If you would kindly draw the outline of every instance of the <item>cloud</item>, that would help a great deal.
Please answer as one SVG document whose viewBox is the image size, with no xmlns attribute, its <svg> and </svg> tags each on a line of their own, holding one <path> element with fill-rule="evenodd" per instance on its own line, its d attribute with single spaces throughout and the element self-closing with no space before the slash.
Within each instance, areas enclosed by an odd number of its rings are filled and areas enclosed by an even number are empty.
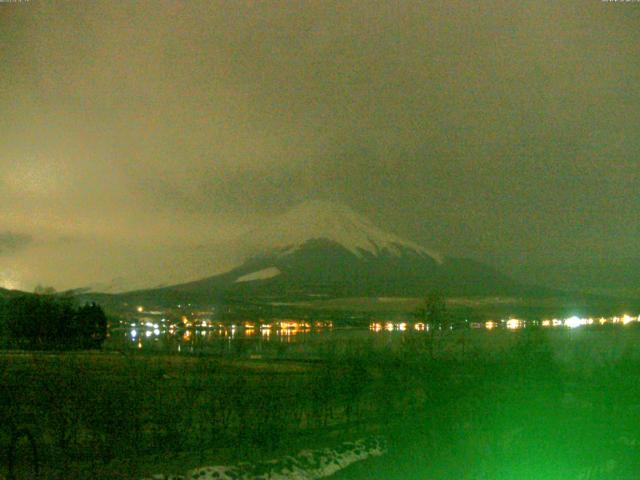
<svg viewBox="0 0 640 480">
<path fill-rule="evenodd" d="M 271 2 L 177 1 L 95 2 L 81 5 L 26 2 L 2 10 L 0 78 L 4 93 L 0 93 L 0 228 L 39 239 L 14 269 L 27 283 L 91 284 L 102 270 L 107 281 L 148 264 L 150 283 L 161 283 L 178 247 L 196 252 L 195 246 L 226 238 L 301 201 L 315 197 L 345 203 L 389 230 L 447 253 L 508 265 L 524 255 L 560 262 L 578 254 L 623 256 L 640 248 L 640 200 L 637 194 L 639 140 L 635 130 L 640 121 L 640 58 L 635 50 L 640 33 L 628 15 L 628 6 L 597 2 L 484 1 Z M 82 239 L 70 247 L 54 240 L 64 236 Z M 162 247 L 163 253 L 146 253 L 147 246 Z"/>
<path fill-rule="evenodd" d="M 33 238 L 29 235 L 25 234 L 13 233 L 9 231 L 0 232 L 0 255 L 6 255 L 14 253 L 25 248 L 33 242 Z"/>
</svg>

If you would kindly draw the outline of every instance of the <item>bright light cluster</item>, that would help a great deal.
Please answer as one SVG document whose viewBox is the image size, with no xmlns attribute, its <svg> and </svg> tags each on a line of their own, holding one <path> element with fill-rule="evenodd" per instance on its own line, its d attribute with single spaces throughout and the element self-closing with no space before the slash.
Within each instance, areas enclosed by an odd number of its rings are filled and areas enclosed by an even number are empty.
<svg viewBox="0 0 640 480">
<path fill-rule="evenodd" d="M 422 322 L 418 322 L 412 325 L 406 322 L 400 322 L 396 323 L 392 322 L 373 322 L 369 324 L 369 329 L 374 332 L 380 332 L 384 330 L 389 332 L 398 331 L 403 332 L 412 329 L 416 331 L 423 331 L 428 330 L 428 325 Z"/>
<path fill-rule="evenodd" d="M 598 319 L 573 316 L 567 318 L 563 320 L 555 319 L 550 320 L 548 319 L 542 321 L 541 324 L 543 327 L 547 327 L 554 326 L 552 327 L 564 326 L 570 328 L 576 328 L 587 325 L 592 325 L 597 324 L 601 325 L 610 324 L 618 324 L 627 325 L 631 323 L 640 321 L 640 316 L 634 317 L 626 314 L 620 317 L 616 316 L 608 318 L 602 317 Z"/>
<path fill-rule="evenodd" d="M 567 318 L 564 322 L 564 326 L 571 328 L 576 328 L 587 324 L 587 320 L 576 316 L 571 316 L 573 317 Z"/>
<path fill-rule="evenodd" d="M 614 324 L 628 325 L 633 322 L 640 322 L 640 316 L 636 317 L 625 314 L 620 317 L 613 317 L 607 318 L 603 317 L 598 319 L 573 316 L 563 319 L 558 318 L 538 320 L 527 320 L 511 317 L 499 321 L 489 320 L 483 323 L 473 322 L 468 325 L 472 328 L 483 328 L 490 331 L 501 327 L 510 330 L 518 330 L 529 327 L 536 327 L 540 326 L 545 328 L 558 327 L 565 327 L 573 329 L 583 326 L 595 325 Z M 402 332 L 411 329 L 418 331 L 429 331 L 429 325 L 424 323 L 419 322 L 412 325 L 405 322 L 379 322 L 375 321 L 369 324 L 369 329 L 374 332 L 388 331 L 389 332 L 400 331 Z"/>
<path fill-rule="evenodd" d="M 506 328 L 512 330 L 514 330 L 519 329 L 524 327 L 524 321 L 516 318 L 511 318 L 506 321 Z"/>
</svg>

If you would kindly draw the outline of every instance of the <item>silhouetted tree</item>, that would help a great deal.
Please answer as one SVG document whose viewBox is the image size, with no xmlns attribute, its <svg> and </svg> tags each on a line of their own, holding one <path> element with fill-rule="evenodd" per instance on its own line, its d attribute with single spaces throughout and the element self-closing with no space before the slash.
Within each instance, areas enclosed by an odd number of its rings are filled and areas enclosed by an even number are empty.
<svg viewBox="0 0 640 480">
<path fill-rule="evenodd" d="M 36 294 L 34 295 L 22 295 L 9 299 L 5 304 L 3 317 L 8 339 L 14 344 L 22 348 L 41 349 L 99 348 L 105 339 L 107 331 L 107 319 L 101 308 L 94 303 L 78 307 L 74 305 L 71 297 L 46 294 Z"/>
<path fill-rule="evenodd" d="M 107 332 L 107 319 L 105 314 L 101 307 L 95 303 L 91 303 L 81 307 L 75 312 L 73 325 L 79 330 L 76 332 L 77 338 L 81 340 L 85 348 L 99 348 L 106 338 Z"/>
<path fill-rule="evenodd" d="M 5 348 L 7 344 L 8 340 L 7 315 L 6 312 L 6 300 L 0 296 L 0 348 Z"/>
<path fill-rule="evenodd" d="M 418 311 L 418 316 L 429 327 L 429 350 L 431 358 L 434 358 L 435 354 L 435 334 L 446 327 L 447 321 L 446 299 L 442 293 L 435 291 L 429 293 L 426 297 L 423 304 Z"/>
</svg>

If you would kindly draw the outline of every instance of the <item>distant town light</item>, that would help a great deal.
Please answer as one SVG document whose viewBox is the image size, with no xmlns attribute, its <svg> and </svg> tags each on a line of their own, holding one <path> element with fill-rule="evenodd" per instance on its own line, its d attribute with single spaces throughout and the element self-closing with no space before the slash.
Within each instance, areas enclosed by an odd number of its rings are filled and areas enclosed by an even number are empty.
<svg viewBox="0 0 640 480">
<path fill-rule="evenodd" d="M 522 328 L 523 324 L 522 320 L 512 318 L 512 319 L 507 320 L 506 325 L 507 328 L 513 330 L 517 329 Z"/>
<path fill-rule="evenodd" d="M 586 324 L 586 320 L 580 318 L 576 316 L 573 316 L 564 320 L 564 325 L 570 328 L 576 328 Z"/>
<path fill-rule="evenodd" d="M 143 306 L 139 306 L 136 308 L 137 312 L 141 313 L 144 312 L 144 308 Z"/>
</svg>

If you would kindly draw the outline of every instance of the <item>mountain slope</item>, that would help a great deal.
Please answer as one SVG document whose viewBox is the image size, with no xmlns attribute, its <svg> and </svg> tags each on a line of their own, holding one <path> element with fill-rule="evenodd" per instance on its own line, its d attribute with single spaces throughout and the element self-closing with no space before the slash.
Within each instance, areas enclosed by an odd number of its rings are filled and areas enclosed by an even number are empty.
<svg viewBox="0 0 640 480">
<path fill-rule="evenodd" d="M 239 242 L 247 255 L 243 263 L 225 273 L 178 285 L 132 293 L 135 298 L 161 298 L 167 301 L 185 301 L 214 302 L 226 300 L 283 299 L 298 299 L 324 297 L 369 296 L 421 296 L 431 290 L 437 289 L 448 295 L 519 295 L 531 290 L 494 269 L 473 260 L 445 257 L 422 246 L 384 231 L 346 207 L 325 202 L 306 202 L 245 235 Z"/>
<path fill-rule="evenodd" d="M 470 260 L 445 257 L 441 263 L 430 257 L 405 249 L 389 253 L 385 251 L 377 255 L 367 252 L 356 254 L 336 242 L 324 239 L 311 239 L 291 251 L 278 252 L 252 258 L 239 267 L 224 274 L 172 287 L 168 289 L 198 295 L 203 293 L 212 294 L 222 291 L 238 295 L 266 295 L 279 297 L 332 296 L 386 296 L 393 295 L 406 296 L 423 295 L 427 290 L 440 289 L 447 293 L 460 295 L 511 294 L 521 290 L 511 279 L 488 267 Z"/>
</svg>

